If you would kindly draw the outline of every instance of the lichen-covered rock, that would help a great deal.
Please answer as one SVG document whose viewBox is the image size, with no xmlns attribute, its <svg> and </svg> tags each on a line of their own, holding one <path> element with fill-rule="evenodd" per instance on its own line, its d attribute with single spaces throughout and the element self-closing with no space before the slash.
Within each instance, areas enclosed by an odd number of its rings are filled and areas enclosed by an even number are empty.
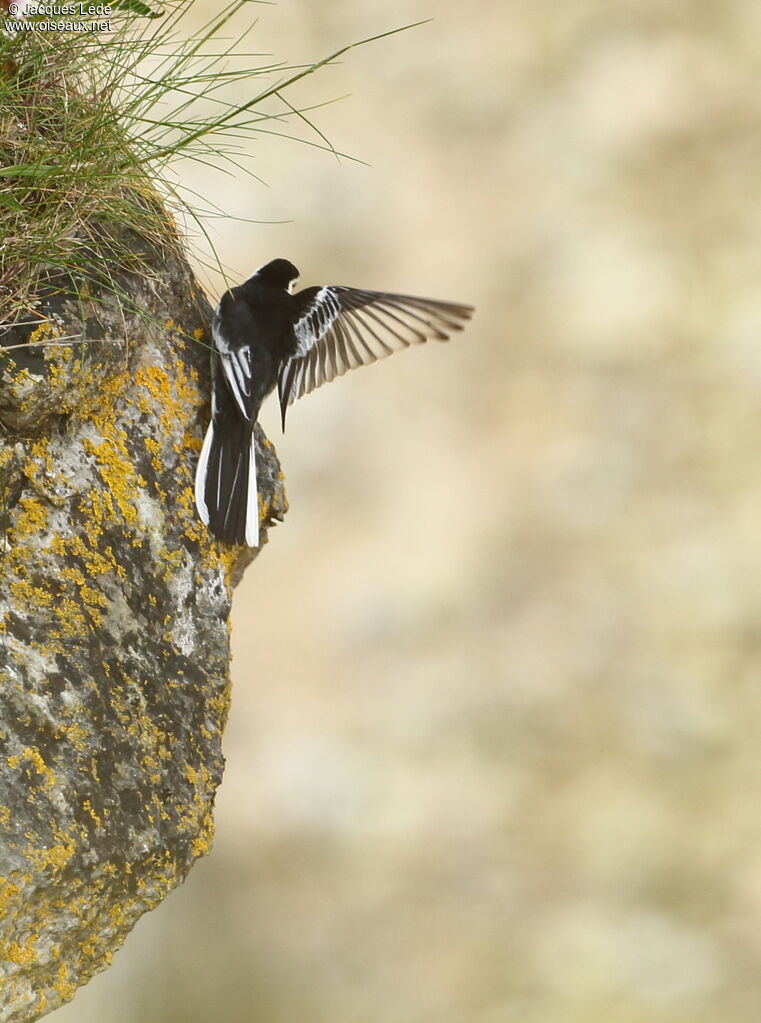
<svg viewBox="0 0 761 1023">
<path fill-rule="evenodd" d="M 48 299 L 39 307 L 40 325 L 23 320 L 0 337 L 0 626 L 0 1021 L 31 1021 L 72 997 L 75 989 L 107 964 L 137 919 L 183 880 L 194 860 L 210 848 L 214 794 L 222 773 L 221 737 L 229 702 L 229 612 L 232 588 L 251 554 L 218 546 L 195 517 L 192 479 L 208 410 L 208 306 L 183 266 L 171 259 L 149 284 L 140 277 L 123 284 L 136 306 L 150 311 L 151 319 L 125 311 L 124 301 L 108 296 Z M 286 510 L 282 482 L 274 452 L 260 431 L 257 437 L 262 526 Z M 18 348 L 26 341 L 57 341 L 57 345 Z"/>
</svg>

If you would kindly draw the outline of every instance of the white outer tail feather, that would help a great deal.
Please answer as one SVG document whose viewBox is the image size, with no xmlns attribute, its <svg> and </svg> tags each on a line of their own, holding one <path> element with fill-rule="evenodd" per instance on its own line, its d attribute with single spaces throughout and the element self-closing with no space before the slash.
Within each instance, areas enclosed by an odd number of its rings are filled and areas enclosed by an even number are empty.
<svg viewBox="0 0 761 1023">
<path fill-rule="evenodd" d="M 209 425 L 204 440 L 198 462 L 195 480 L 195 500 L 199 516 L 204 525 L 209 525 L 209 514 L 205 499 L 205 484 L 207 472 L 209 454 L 213 435 L 214 425 L 212 420 Z"/>
<path fill-rule="evenodd" d="M 249 457 L 249 475 L 247 491 L 246 520 L 245 538 L 248 546 L 258 548 L 260 540 L 257 478 L 256 473 L 256 444 L 255 437 L 252 432 Z M 208 469 L 208 462 L 214 434 L 214 424 L 213 419 L 209 425 L 204 440 L 198 462 L 195 480 L 195 501 L 199 516 L 204 525 L 208 526 L 210 517 L 205 498 L 205 492 Z"/>
<path fill-rule="evenodd" d="M 245 533 L 248 546 L 256 548 L 259 544 L 259 524 L 258 493 L 256 469 L 256 440 L 252 432 L 250 447 L 249 472 L 246 517 L 246 529 Z"/>
</svg>

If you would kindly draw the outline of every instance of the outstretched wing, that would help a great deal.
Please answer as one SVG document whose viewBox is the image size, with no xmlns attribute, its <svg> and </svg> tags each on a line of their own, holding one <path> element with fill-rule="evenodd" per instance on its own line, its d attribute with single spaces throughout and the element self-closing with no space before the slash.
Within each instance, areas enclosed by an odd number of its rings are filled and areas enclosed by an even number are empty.
<svg viewBox="0 0 761 1023">
<path fill-rule="evenodd" d="M 473 311 L 471 306 L 389 293 L 359 290 L 341 286 L 326 286 L 306 289 L 295 294 L 296 306 L 293 329 L 297 343 L 295 354 L 282 364 L 277 380 L 283 427 L 287 408 L 298 398 L 351 369 L 382 359 L 398 350 L 429 339 L 446 340 L 452 330 L 460 330 Z"/>
</svg>

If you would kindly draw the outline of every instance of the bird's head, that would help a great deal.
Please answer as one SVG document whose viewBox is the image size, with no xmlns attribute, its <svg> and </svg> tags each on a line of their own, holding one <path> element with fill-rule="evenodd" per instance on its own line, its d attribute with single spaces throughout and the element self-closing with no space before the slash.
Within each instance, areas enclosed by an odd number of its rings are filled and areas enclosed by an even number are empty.
<svg viewBox="0 0 761 1023">
<path fill-rule="evenodd" d="M 289 260 L 278 258 L 261 267 L 255 275 L 260 281 L 274 287 L 279 287 L 291 292 L 293 286 L 299 278 L 299 271 Z"/>
</svg>

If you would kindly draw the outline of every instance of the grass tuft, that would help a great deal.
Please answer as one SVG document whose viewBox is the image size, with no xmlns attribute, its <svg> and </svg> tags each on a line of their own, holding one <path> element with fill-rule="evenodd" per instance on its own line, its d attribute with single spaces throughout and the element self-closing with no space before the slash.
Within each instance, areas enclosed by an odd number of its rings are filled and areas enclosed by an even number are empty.
<svg viewBox="0 0 761 1023">
<path fill-rule="evenodd" d="M 295 84 L 357 47 L 404 30 L 408 25 L 346 46 L 310 65 L 288 66 L 239 49 L 252 24 L 231 43 L 223 34 L 230 23 L 252 7 L 252 0 L 233 0 L 199 28 L 185 34 L 183 24 L 194 0 L 145 5 L 138 0 L 123 0 L 112 15 L 112 33 L 11 31 L 0 26 L 0 324 L 35 318 L 36 295 L 51 282 L 75 295 L 102 288 L 123 295 L 119 282 L 125 273 L 152 275 L 153 252 L 181 248 L 176 220 L 193 222 L 214 251 L 193 197 L 171 182 L 170 164 L 181 156 L 248 173 L 239 142 L 254 132 L 285 134 L 283 122 L 306 126 L 313 135 L 303 141 L 335 153 L 330 143 L 307 116 L 313 108 L 294 105 L 286 94 Z M 233 84 L 242 99 L 234 104 L 225 99 Z"/>
</svg>

